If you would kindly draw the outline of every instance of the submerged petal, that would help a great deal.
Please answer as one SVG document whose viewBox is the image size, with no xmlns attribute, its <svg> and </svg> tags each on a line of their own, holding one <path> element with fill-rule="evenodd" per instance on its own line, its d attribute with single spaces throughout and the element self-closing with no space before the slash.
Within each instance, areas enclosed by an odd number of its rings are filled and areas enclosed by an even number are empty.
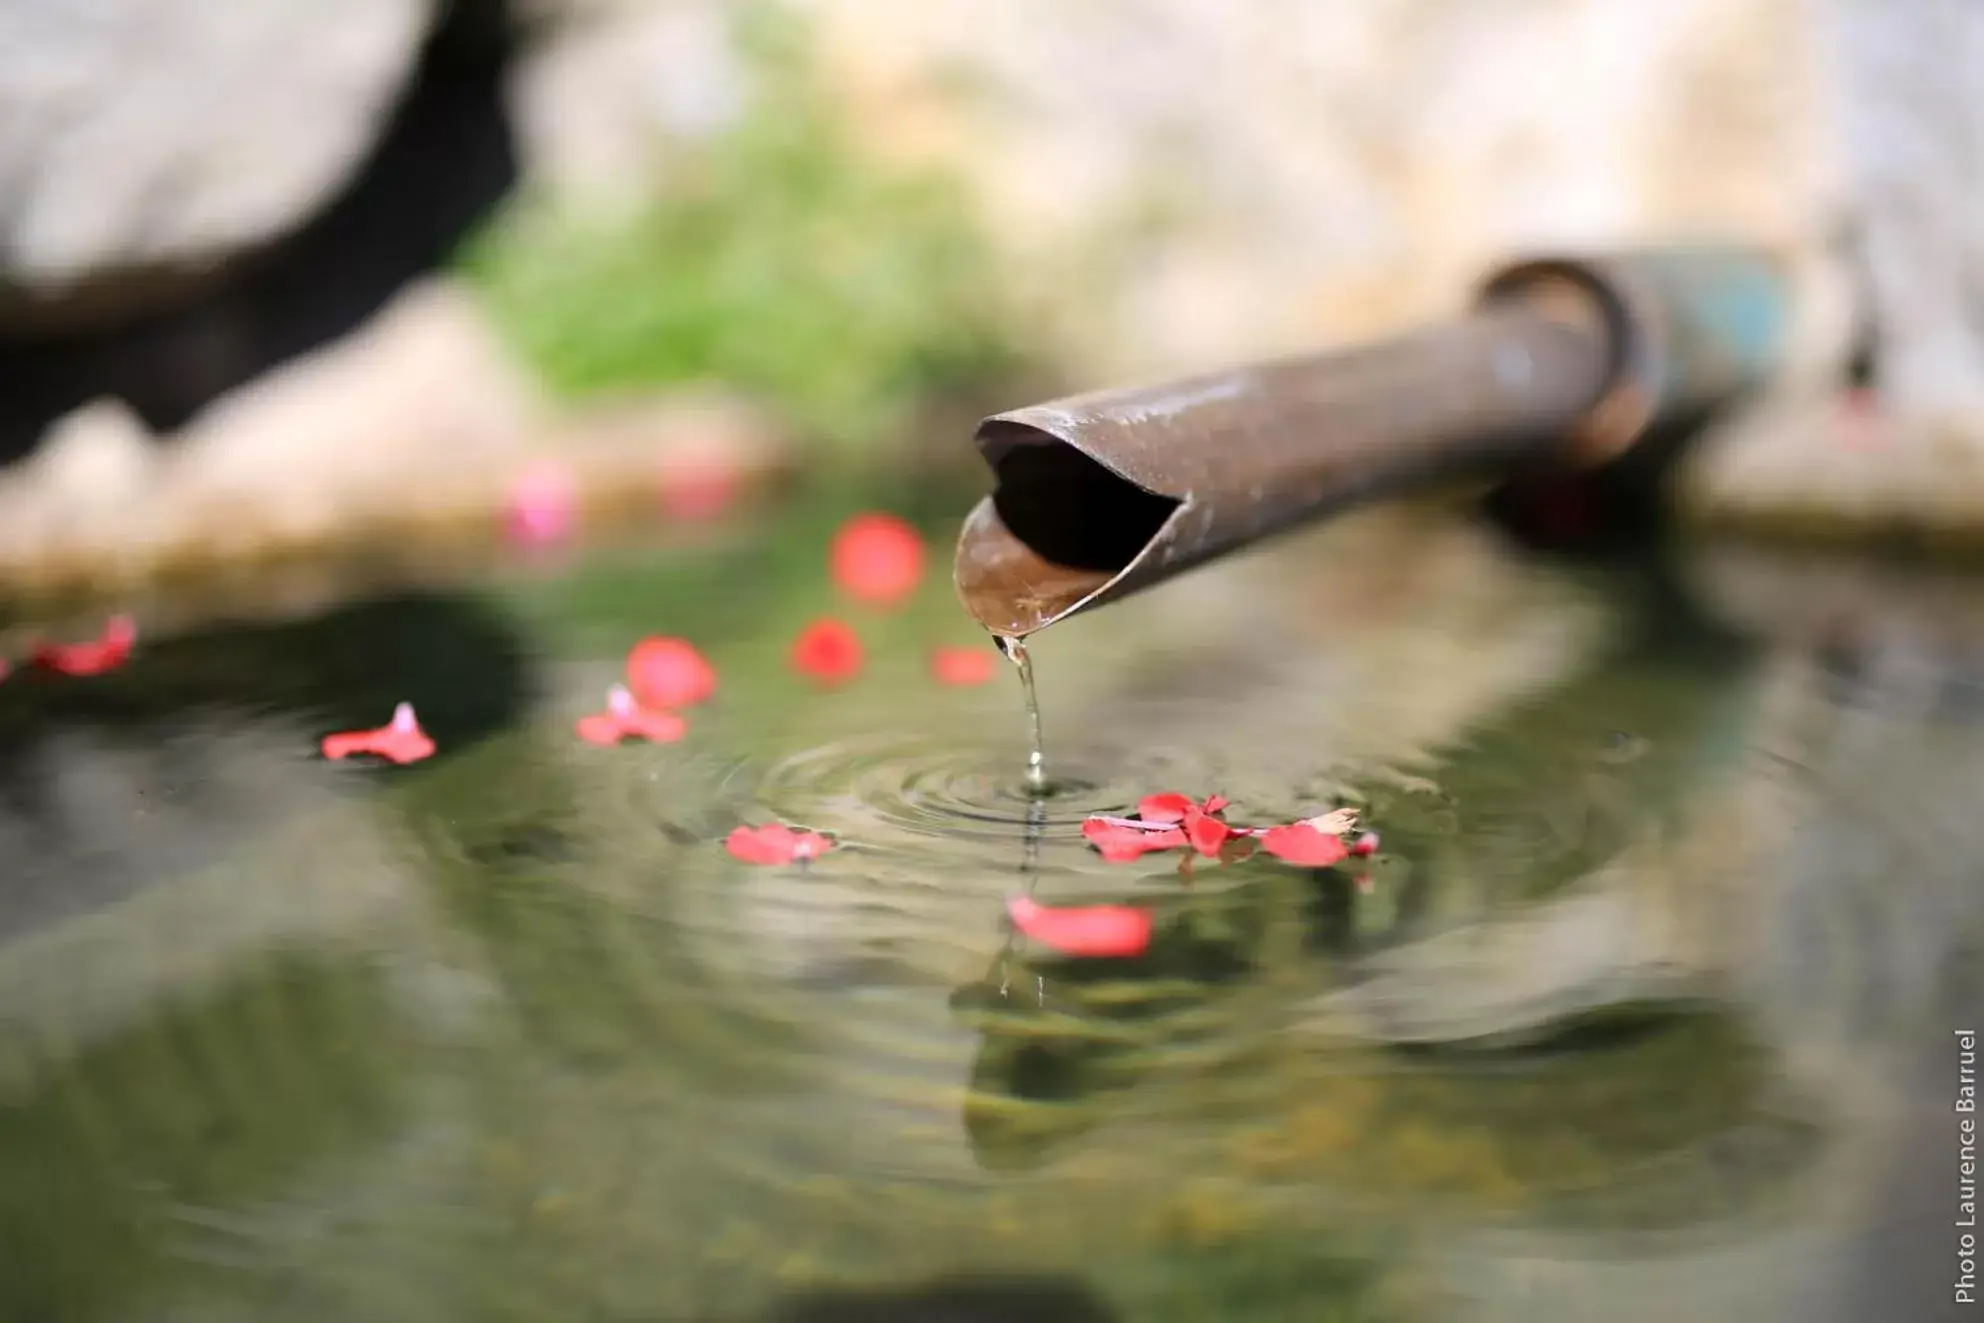
<svg viewBox="0 0 1984 1323">
<path fill-rule="evenodd" d="M 1008 912 L 1016 928 L 1031 939 L 1066 955 L 1090 957 L 1124 957 L 1142 954 L 1150 944 L 1153 922 L 1148 910 L 1130 906 L 1045 907 L 1024 895 L 1008 900 Z"/>
</svg>

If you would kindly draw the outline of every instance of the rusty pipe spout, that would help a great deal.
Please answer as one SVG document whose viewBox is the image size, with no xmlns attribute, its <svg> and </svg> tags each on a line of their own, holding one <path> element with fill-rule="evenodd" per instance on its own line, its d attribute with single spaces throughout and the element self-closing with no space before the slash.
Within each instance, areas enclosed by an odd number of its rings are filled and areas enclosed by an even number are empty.
<svg viewBox="0 0 1984 1323">
<path fill-rule="evenodd" d="M 1305 520 L 1371 498 L 1537 464 L 1606 462 L 1619 456 L 1656 423 L 1720 403 L 1757 384 L 1781 354 L 1787 290 L 1774 262 L 1747 253 L 1701 248 L 1584 260 L 1530 261 L 1506 268 L 1488 281 L 1474 310 L 1455 321 L 1370 346 L 1243 367 L 1163 385 L 1082 395 L 996 415 L 980 424 L 975 439 L 995 478 L 995 490 L 969 513 L 958 544 L 955 582 L 966 609 L 996 636 L 1023 637 L 1083 610 L 1114 601 Z"/>
</svg>

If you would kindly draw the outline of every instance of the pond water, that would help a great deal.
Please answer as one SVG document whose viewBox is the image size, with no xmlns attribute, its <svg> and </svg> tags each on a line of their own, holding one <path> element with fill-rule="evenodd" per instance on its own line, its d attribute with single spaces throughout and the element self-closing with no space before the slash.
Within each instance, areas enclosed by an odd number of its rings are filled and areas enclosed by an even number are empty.
<svg viewBox="0 0 1984 1323">
<path fill-rule="evenodd" d="M 1056 627 L 1035 641 L 1051 793 L 1031 794 L 1017 684 L 945 689 L 927 674 L 931 646 L 985 643 L 949 595 L 944 525 L 922 593 L 887 615 L 838 603 L 822 550 L 844 508 L 793 511 L 762 534 L 689 550 L 624 545 L 275 619 L 152 633 L 113 675 L 0 682 L 0 1320 L 1110 1320 L 1925 1319 L 1945 1317 L 1954 1271 L 1956 1030 L 1983 1005 L 1984 586 L 1711 549 L 1599 566 L 1526 558 L 1450 515 L 1362 515 Z M 1079 824 L 1157 790 L 1226 794 L 1236 821 L 1271 822 L 1356 803 L 1383 840 L 1367 869 L 1101 861 Z M 572 737 L 641 635 L 690 637 L 722 675 L 682 743 L 595 748 Z M 1157 938 L 1132 960 L 1057 960 L 1011 938 L 1003 901 L 1025 890 L 1046 901 L 1148 903 Z M 407 769 L 324 762 L 323 733 L 377 724 L 411 700 L 441 751 Z M 861 631 L 869 662 L 855 682 L 823 693 L 789 671 L 789 640 L 827 612 Z M 838 833 L 842 847 L 805 868 L 751 868 L 721 848 L 732 826 L 774 818 Z"/>
</svg>

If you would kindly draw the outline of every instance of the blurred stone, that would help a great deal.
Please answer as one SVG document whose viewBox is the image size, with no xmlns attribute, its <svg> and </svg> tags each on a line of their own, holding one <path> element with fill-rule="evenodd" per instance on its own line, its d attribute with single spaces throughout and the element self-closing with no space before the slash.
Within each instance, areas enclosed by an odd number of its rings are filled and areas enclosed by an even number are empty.
<svg viewBox="0 0 1984 1323">
<path fill-rule="evenodd" d="M 41 484 L 44 494 L 52 499 L 76 502 L 115 502 L 129 499 L 139 493 L 151 472 L 154 456 L 152 438 L 141 420 L 119 401 L 101 400 L 74 412 L 51 429 L 45 448 L 29 463 L 24 475 Z"/>
<path fill-rule="evenodd" d="M 665 169 L 669 142 L 703 139 L 733 123 L 745 104 L 744 72 L 734 47 L 728 10 L 714 5 L 622 5 L 579 5 L 522 59 L 512 78 L 510 102 L 525 170 L 545 186 L 594 206 L 615 207 L 645 195 Z"/>
<path fill-rule="evenodd" d="M 0 569 L 15 592 L 117 591 L 171 568 L 254 562 L 301 550 L 327 557 L 362 550 L 372 568 L 437 564 L 437 545 L 475 529 L 498 530 L 515 483 L 541 465 L 554 464 L 571 479 L 572 517 L 627 515 L 643 522 L 713 518 L 782 477 L 793 458 L 789 436 L 766 411 L 713 386 L 692 387 L 569 411 L 554 409 L 529 374 L 496 339 L 477 300 L 452 279 L 436 277 L 410 287 L 363 330 L 231 392 L 157 445 L 122 403 L 102 400 L 62 421 L 33 460 L 0 474 Z"/>
<path fill-rule="evenodd" d="M 1866 270 L 1871 316 L 1881 339 L 1877 378 L 1891 408 L 1929 433 L 1959 433 L 1975 448 L 1984 446 L 1984 224 L 1972 197 L 1984 157 L 1984 11 L 1975 5 L 1869 0 L 1832 0 L 1820 9 L 1839 81 L 1839 122 L 1852 175 L 1856 237 Z"/>
<path fill-rule="evenodd" d="M 346 179 L 369 147 L 411 69 L 435 11 L 433 0 L 311 0 L 271 5 L 218 5 L 189 0 L 68 0 L 0 6 L 0 326 L 48 320 L 64 302 L 81 301 L 106 318 L 157 288 L 161 272 L 212 264 L 278 236 L 303 220 Z"/>
<path fill-rule="evenodd" d="M 114 546 L 132 531 L 123 525 L 128 513 L 139 504 L 155 473 L 156 457 L 152 437 L 141 420 L 118 400 L 99 400 L 69 415 L 51 428 L 41 448 L 30 461 L 0 475 L 0 559 L 28 548 L 95 542 Z"/>
<path fill-rule="evenodd" d="M 1918 551 L 1971 553 L 1984 548 L 1984 407 L 1971 414 L 1915 412 L 1881 402 L 1860 402 L 1833 390 L 1825 393 L 1789 393 L 1708 432 L 1684 464 L 1674 489 L 1683 517 L 1704 526 L 1742 528 L 1794 541 L 1842 545 L 1865 544 Z"/>
<path fill-rule="evenodd" d="M 1083 377 L 1144 376 L 1369 334 L 1452 309 L 1487 265 L 1516 249 L 1617 244 L 1698 231 L 1810 247 L 1830 220 L 1835 163 L 1811 24 L 1795 0 L 1676 6 L 1657 0 L 1538 0 L 1486 8 L 1463 0 L 1377 0 L 1330 6 L 1272 3 L 1235 8 L 1218 0 L 1109 0 L 1072 9 L 1037 0 L 989 8 L 966 0 L 813 0 L 834 78 L 864 131 L 882 149 L 953 164 L 976 186 L 995 231 L 1043 287 L 1083 300 L 1072 349 Z"/>
<path fill-rule="evenodd" d="M 535 386 L 494 337 L 473 297 L 447 278 L 433 278 L 410 287 L 362 331 L 233 392 L 199 415 L 179 435 L 153 499 L 182 525 L 172 539 L 203 536 L 219 544 L 317 536 L 361 523 L 374 512 L 394 518 L 425 506 L 446 509 L 466 488 L 496 484 L 491 467 L 527 449 L 542 408 Z"/>
</svg>

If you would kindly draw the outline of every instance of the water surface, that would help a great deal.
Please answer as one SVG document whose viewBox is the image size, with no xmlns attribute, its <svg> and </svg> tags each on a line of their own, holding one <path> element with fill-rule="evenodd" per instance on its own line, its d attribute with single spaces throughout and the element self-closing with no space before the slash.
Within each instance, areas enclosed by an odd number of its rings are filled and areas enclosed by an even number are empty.
<svg viewBox="0 0 1984 1323">
<path fill-rule="evenodd" d="M 822 566 L 832 511 L 700 553 L 627 548 L 349 603 L 310 616 L 154 637 L 114 676 L 0 683 L 0 1319 L 829 1319 L 1228 1320 L 1935 1318 L 1947 1294 L 1941 1171 L 1949 1029 L 1978 1004 L 1984 834 L 1964 788 L 1984 776 L 1984 585 L 1834 574 L 1706 548 L 1675 563 L 1573 566 L 1522 559 L 1460 522 L 1374 515 L 1218 567 L 1035 639 L 1052 793 L 1031 789 L 1017 686 L 943 690 L 924 671 L 932 644 L 983 642 L 937 580 L 903 613 L 849 612 L 871 654 L 857 683 L 822 694 L 785 669 L 791 635 L 836 604 Z M 1079 839 L 1082 817 L 1171 789 L 1230 796 L 1236 821 L 1274 821 L 1354 802 L 1384 837 L 1369 870 L 1102 864 Z M 678 746 L 593 749 L 571 736 L 644 632 L 686 634 L 715 659 L 723 687 Z M 1049 900 L 1148 902 L 1159 924 L 1148 956 L 1106 964 L 1048 959 L 1010 940 L 1002 900 L 1020 889 Z M 409 770 L 323 763 L 317 736 L 378 721 L 411 699 L 442 753 Z M 838 833 L 845 846 L 807 869 L 749 869 L 720 849 L 732 825 L 775 818 Z"/>
</svg>

